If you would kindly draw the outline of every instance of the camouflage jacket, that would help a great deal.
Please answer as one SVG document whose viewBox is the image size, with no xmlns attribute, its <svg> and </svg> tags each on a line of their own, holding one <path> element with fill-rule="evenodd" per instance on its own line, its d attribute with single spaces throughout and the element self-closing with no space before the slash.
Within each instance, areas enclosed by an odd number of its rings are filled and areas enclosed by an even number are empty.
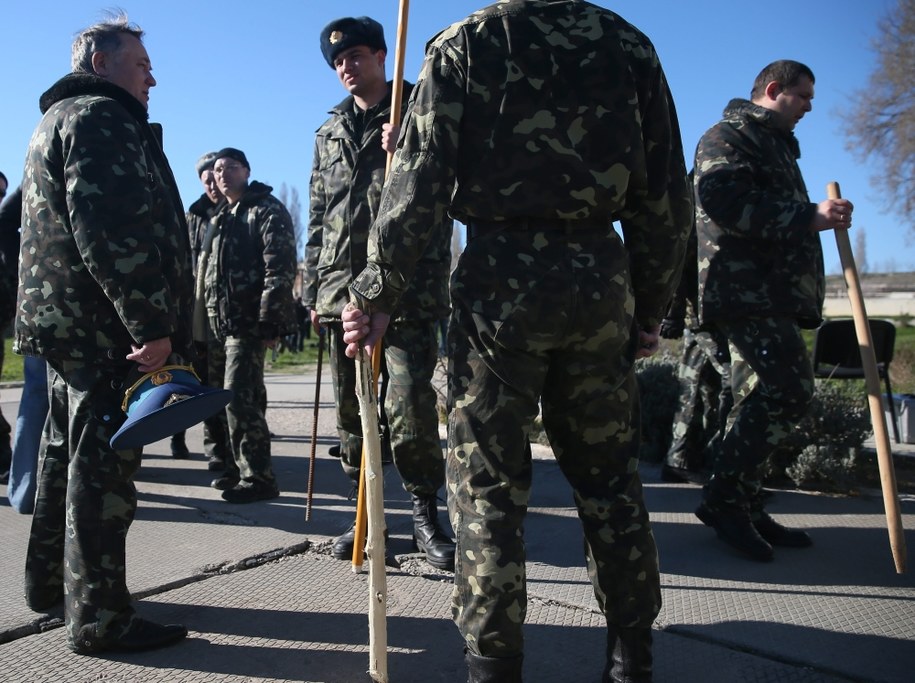
<svg viewBox="0 0 915 683">
<path fill-rule="evenodd" d="M 687 243 L 683 268 L 679 283 L 670 304 L 666 317 L 672 320 L 685 321 L 685 325 L 688 329 L 695 330 L 699 328 L 698 311 L 698 270 L 697 235 L 695 225 L 690 233 Z"/>
<path fill-rule="evenodd" d="M 23 183 L 23 215 L 15 351 L 28 355 L 93 362 L 124 358 L 132 345 L 170 336 L 173 350 L 190 358 L 193 290 L 187 227 L 174 177 L 143 106 L 124 89 L 91 74 L 69 74 L 56 83 L 39 99 L 43 116 L 34 133 L 29 146 Z"/>
<path fill-rule="evenodd" d="M 188 226 L 194 272 L 196 273 L 197 263 L 203 245 L 210 219 L 218 213 L 222 203 L 213 204 L 205 192 L 197 200 L 190 205 L 186 214 L 186 218 Z"/>
<path fill-rule="evenodd" d="M 486 7 L 440 33 L 427 46 L 425 61 L 411 100 L 369 246 L 369 265 L 352 286 L 370 309 L 388 310 L 398 299 L 429 236 L 428 226 L 444 219 L 446 210 L 461 221 L 532 218 L 606 221 L 608 236 L 619 220 L 628 254 L 638 322 L 645 326 L 659 323 L 678 280 L 692 211 L 676 113 L 659 60 L 649 39 L 615 14 L 584 1 L 509 0 Z"/>
<path fill-rule="evenodd" d="M 285 206 L 271 194 L 273 188 L 258 181 L 250 183 L 244 195 L 234 204 L 222 203 L 218 214 L 212 219 L 218 228 L 213 241 L 206 271 L 205 295 L 208 314 L 215 332 L 222 338 L 229 336 L 254 336 L 272 338 L 295 328 L 292 293 L 296 270 L 296 245 L 292 220 Z"/>
<path fill-rule="evenodd" d="M 698 144 L 695 161 L 695 183 L 698 228 L 700 321 L 704 324 L 720 319 L 763 317 L 794 317 L 803 327 L 815 327 L 820 323 L 825 287 L 823 258 L 819 234 L 810 230 L 817 207 L 810 201 L 797 161 L 801 154 L 795 135 L 781 127 L 773 112 L 743 99 L 733 99 L 725 108 L 722 120 L 705 133 Z"/>
<path fill-rule="evenodd" d="M 391 92 L 384 100 L 364 114 L 364 124 L 359 126 L 353 97 L 348 97 L 330 111 L 331 117 L 317 130 L 310 188 L 310 204 L 303 302 L 325 319 L 338 319 L 344 306 L 350 299 L 348 288 L 353 279 L 366 266 L 368 233 L 380 206 L 387 156 L 381 145 L 382 125 L 390 120 Z M 413 281 L 404 293 L 395 316 L 399 319 L 439 319 L 448 313 L 448 281 L 451 259 L 452 220 L 443 214 L 426 226 L 432 234 L 426 248 L 421 252 Z M 404 104 L 413 85 L 404 81 Z"/>
</svg>

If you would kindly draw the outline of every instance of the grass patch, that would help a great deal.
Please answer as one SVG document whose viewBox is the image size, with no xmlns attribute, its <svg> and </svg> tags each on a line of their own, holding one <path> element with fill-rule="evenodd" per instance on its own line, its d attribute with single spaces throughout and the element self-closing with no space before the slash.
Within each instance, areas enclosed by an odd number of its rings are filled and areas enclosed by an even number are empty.
<svg viewBox="0 0 915 683">
<path fill-rule="evenodd" d="M 4 355 L 2 367 L 2 374 L 0 374 L 0 381 L 5 382 L 22 382 L 24 374 L 23 365 L 23 357 L 12 352 L 12 344 L 13 340 L 10 338 L 4 338 Z"/>
</svg>

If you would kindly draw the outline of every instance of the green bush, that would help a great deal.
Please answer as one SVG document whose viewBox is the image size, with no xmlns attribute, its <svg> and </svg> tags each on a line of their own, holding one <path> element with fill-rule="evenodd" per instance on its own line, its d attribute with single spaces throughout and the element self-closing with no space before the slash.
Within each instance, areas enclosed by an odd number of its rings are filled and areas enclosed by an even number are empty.
<svg viewBox="0 0 915 683">
<path fill-rule="evenodd" d="M 680 382 L 678 378 L 678 359 L 669 350 L 665 350 L 649 358 L 638 360 L 635 365 L 641 403 L 641 427 L 642 441 L 640 453 L 641 460 L 655 463 L 663 461 L 669 449 L 672 439 L 672 426 L 680 392 Z"/>
<path fill-rule="evenodd" d="M 818 380 L 813 401 L 807 414 L 794 431 L 788 435 L 780 448 L 767 459 L 763 469 L 766 481 L 777 482 L 787 477 L 799 487 L 827 491 L 848 491 L 854 488 L 859 480 L 861 451 L 864 441 L 872 431 L 866 396 L 861 382 Z"/>
</svg>

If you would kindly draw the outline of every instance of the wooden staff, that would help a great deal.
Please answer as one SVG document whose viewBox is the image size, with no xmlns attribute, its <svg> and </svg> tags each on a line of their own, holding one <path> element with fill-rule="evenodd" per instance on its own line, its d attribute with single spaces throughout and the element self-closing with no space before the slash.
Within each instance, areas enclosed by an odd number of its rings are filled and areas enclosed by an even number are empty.
<svg viewBox="0 0 915 683">
<path fill-rule="evenodd" d="M 307 502 L 305 516 L 305 522 L 310 521 L 312 509 L 314 481 L 316 461 L 316 453 L 321 381 L 322 371 L 322 363 L 324 348 L 324 329 L 318 331 L 319 338 L 317 368 L 312 431 L 309 473 L 308 477 Z"/>
<path fill-rule="evenodd" d="M 906 550 L 892 454 L 881 397 L 881 388 L 871 334 L 860 283 L 847 230 L 836 227 L 834 231 L 852 310 L 865 376 L 865 382 L 875 439 L 880 477 L 891 550 L 897 573 L 906 573 Z M 827 196 L 831 199 L 841 198 L 838 182 L 832 182 L 827 185 Z"/>
<path fill-rule="evenodd" d="M 365 505 L 368 510 L 368 536 L 365 545 L 365 552 L 369 561 L 369 648 L 370 652 L 369 673 L 373 681 L 388 683 L 387 673 L 386 588 L 383 493 L 380 434 L 379 436 L 377 394 L 373 389 L 374 384 L 371 363 L 366 361 L 365 352 L 361 347 L 356 357 L 358 397 L 363 435 L 363 463 L 361 477 L 364 481 Z M 357 544 L 355 551 L 361 555 L 362 546 Z"/>
<path fill-rule="evenodd" d="M 363 439 L 357 494 L 357 506 L 354 533 L 354 544 L 351 568 L 354 573 L 361 573 L 363 564 L 363 548 L 366 541 L 368 521 L 366 507 L 366 479 L 364 475 L 366 466 L 366 445 Z M 373 396 L 378 396 L 378 383 L 381 365 L 382 344 L 380 340 L 374 348 L 371 361 L 372 365 L 372 386 L 371 391 Z"/>
<path fill-rule="evenodd" d="M 383 493 L 381 450 L 378 420 L 377 376 L 380 369 L 381 341 L 375 347 L 371 363 L 366 363 L 365 352 L 360 346 L 356 359 L 358 379 L 358 395 L 363 435 L 363 460 L 360 477 L 365 481 L 360 487 L 365 493 L 365 507 L 368 511 L 368 534 L 365 550 L 369 560 L 369 640 L 370 660 L 368 673 L 374 682 L 388 683 L 386 612 L 387 590 L 386 586 Z M 402 102 L 403 67 L 409 0 L 400 0 L 391 110 L 391 124 L 399 127 Z M 357 556 L 361 562 L 361 542 L 357 532 L 354 541 L 354 568 Z M 357 531 L 359 519 L 360 498 L 357 502 Z M 386 167 L 387 176 L 391 157 L 389 152 Z"/>
<path fill-rule="evenodd" d="M 404 61 L 409 10 L 409 0 L 400 0 L 392 88 L 390 124 L 395 127 L 400 125 L 403 94 L 403 83 Z M 363 444 L 357 500 L 356 522 L 354 532 L 354 545 L 352 561 L 352 572 L 357 573 L 362 571 L 363 557 L 363 547 L 366 536 L 367 515 L 365 508 L 366 502 L 364 478 L 366 451 Z M 374 380 L 376 388 L 380 370 L 382 343 L 380 340 L 375 346 L 372 359 Z M 386 162 L 385 175 L 387 177 L 393 155 L 388 153 Z"/>
</svg>

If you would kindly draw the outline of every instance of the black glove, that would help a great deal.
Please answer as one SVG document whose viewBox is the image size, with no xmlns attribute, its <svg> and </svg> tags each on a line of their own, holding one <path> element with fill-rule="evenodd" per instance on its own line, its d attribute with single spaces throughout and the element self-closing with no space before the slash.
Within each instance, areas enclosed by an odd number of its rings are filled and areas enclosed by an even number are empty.
<svg viewBox="0 0 915 683">
<path fill-rule="evenodd" d="M 665 318 L 661 321 L 659 333 L 662 338 L 669 339 L 678 339 L 683 336 L 684 328 L 684 319 L 677 319 Z"/>
</svg>

